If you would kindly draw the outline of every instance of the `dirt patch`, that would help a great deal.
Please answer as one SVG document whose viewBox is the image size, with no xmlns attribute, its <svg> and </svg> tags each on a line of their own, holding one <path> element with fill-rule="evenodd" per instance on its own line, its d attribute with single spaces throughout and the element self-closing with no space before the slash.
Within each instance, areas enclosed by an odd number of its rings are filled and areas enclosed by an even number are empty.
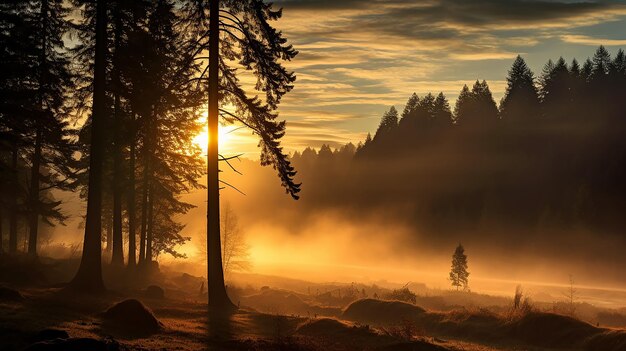
<svg viewBox="0 0 626 351">
<path fill-rule="evenodd" d="M 425 310 L 420 307 L 408 303 L 397 301 L 390 301 L 371 299 L 362 299 L 354 302 L 347 307 L 343 313 L 342 319 L 369 323 L 382 324 L 394 324 L 398 323 L 404 319 L 414 319 L 424 314 Z"/>
<path fill-rule="evenodd" d="M 158 332 L 161 328 L 161 324 L 156 318 L 150 310 L 139 301 L 134 299 L 129 299 L 114 305 L 102 314 L 103 325 L 107 330 L 112 331 L 125 336 L 132 336 L 149 335 Z"/>
</svg>

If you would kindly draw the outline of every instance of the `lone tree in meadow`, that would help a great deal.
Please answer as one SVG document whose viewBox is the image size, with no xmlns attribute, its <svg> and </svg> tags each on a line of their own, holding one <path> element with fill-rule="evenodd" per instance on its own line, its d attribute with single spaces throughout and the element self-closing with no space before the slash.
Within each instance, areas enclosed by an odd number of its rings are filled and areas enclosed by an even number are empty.
<svg viewBox="0 0 626 351">
<path fill-rule="evenodd" d="M 457 291 L 461 288 L 468 291 L 468 281 L 469 273 L 467 270 L 468 267 L 467 262 L 467 257 L 464 252 L 464 248 L 460 243 L 456 249 L 452 257 L 452 263 L 450 275 L 452 286 L 456 287 Z"/>
</svg>

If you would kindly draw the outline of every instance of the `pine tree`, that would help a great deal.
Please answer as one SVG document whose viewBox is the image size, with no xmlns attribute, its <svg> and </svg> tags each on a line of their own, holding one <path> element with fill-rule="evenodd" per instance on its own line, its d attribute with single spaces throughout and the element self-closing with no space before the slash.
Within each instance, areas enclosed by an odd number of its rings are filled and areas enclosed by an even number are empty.
<svg viewBox="0 0 626 351">
<path fill-rule="evenodd" d="M 433 94 L 429 92 L 429 93 L 424 96 L 419 102 L 418 107 L 422 110 L 419 112 L 423 114 L 422 118 L 425 125 L 429 124 L 434 118 L 434 114 L 436 99 Z"/>
<path fill-rule="evenodd" d="M 389 110 L 384 113 L 382 117 L 378 128 L 374 136 L 374 140 L 381 139 L 379 138 L 384 138 L 389 135 L 392 131 L 396 129 L 398 125 L 398 112 L 393 105 Z"/>
<path fill-rule="evenodd" d="M 573 80 L 570 72 L 564 59 L 560 57 L 555 64 L 550 60 L 544 67 L 540 80 L 540 97 L 543 110 L 544 116 L 548 118 L 562 119 L 570 116 L 574 112 L 571 108 L 574 101 L 572 86 Z"/>
<path fill-rule="evenodd" d="M 455 107 L 455 122 L 464 128 L 473 128 L 484 129 L 492 126 L 499 120 L 498 110 L 487 83 L 484 79 L 482 82 L 477 80 L 470 91 L 466 84 L 460 94 Z"/>
<path fill-rule="evenodd" d="M 539 102 L 538 93 L 534 83 L 534 78 L 533 74 L 521 56 L 517 57 L 508 73 L 506 91 L 500 106 L 500 114 L 503 120 L 507 122 L 517 123 L 531 120 L 539 116 Z"/>
<path fill-rule="evenodd" d="M 499 120 L 499 115 L 497 107 L 487 83 L 484 79 L 482 82 L 476 82 L 472 89 L 472 93 L 475 106 L 475 117 L 479 120 L 481 125 L 486 126 L 491 126 Z"/>
<path fill-rule="evenodd" d="M 138 134 L 141 138 L 142 195 L 141 202 L 142 206 L 139 264 L 149 263 L 164 252 L 180 258 L 181 254 L 175 251 L 175 247 L 190 239 L 181 236 L 183 225 L 175 221 L 176 215 L 186 213 L 193 205 L 180 201 L 180 194 L 202 187 L 197 181 L 204 173 L 204 165 L 201 158 L 201 151 L 192 141 L 193 136 L 199 133 L 201 129 L 198 112 L 203 100 L 202 89 L 192 81 L 193 76 L 199 72 L 199 66 L 179 54 L 188 44 L 183 36 L 182 27 L 178 28 L 175 24 L 181 21 L 172 1 L 160 0 L 152 3 L 148 9 L 148 16 L 142 39 L 140 62 L 143 69 L 142 74 L 134 73 L 130 80 L 134 83 L 130 101 L 134 111 L 141 115 L 141 130 Z M 142 105 L 141 101 L 150 101 L 149 106 Z"/>
<path fill-rule="evenodd" d="M 584 63 L 581 69 L 580 70 L 580 75 L 583 80 L 583 81 L 588 82 L 592 80 L 594 71 L 594 65 L 592 61 L 588 58 L 587 58 Z"/>
<path fill-rule="evenodd" d="M 0 146 L 2 154 L 0 170 L 3 171 L 3 182 L 5 188 L 2 195 L 8 216 L 8 253 L 17 253 L 18 222 L 25 211 L 25 206 L 27 202 L 27 193 L 23 175 L 25 169 L 24 164 L 25 153 L 24 149 L 27 144 L 30 131 L 30 124 L 24 122 L 25 117 L 33 114 L 32 107 L 36 105 L 33 98 L 36 94 L 36 72 L 31 68 L 35 66 L 31 60 L 37 53 L 29 43 L 35 29 L 25 15 L 30 9 L 27 2 L 0 2 L 0 48 L 0 63 L 2 67 L 0 71 Z"/>
<path fill-rule="evenodd" d="M 37 99 L 40 112 L 33 121 L 34 131 L 34 146 L 31 158 L 31 167 L 29 239 L 29 254 L 37 256 L 38 223 L 40 215 L 47 221 L 51 218 L 61 221 L 65 218 L 58 209 L 59 202 L 46 201 L 46 195 L 40 193 L 41 189 L 47 190 L 53 188 L 70 190 L 73 186 L 67 181 L 73 178 L 73 154 L 75 149 L 70 140 L 72 132 L 67 121 L 66 105 L 67 91 L 73 87 L 69 70 L 69 58 L 65 49 L 63 38 L 70 26 L 67 18 L 69 11 L 62 0 L 42 0 L 38 2 L 39 10 L 35 24 L 40 30 L 35 41 L 37 50 L 40 51 L 37 61 L 39 74 Z"/>
<path fill-rule="evenodd" d="M 101 256 L 101 219 L 102 197 L 102 176 L 105 146 L 104 124 L 106 117 L 106 84 L 107 36 L 106 32 L 107 24 L 107 0 L 97 0 L 95 7 L 95 37 L 93 75 L 93 98 L 91 120 L 89 159 L 89 174 L 85 231 L 81 263 L 78 272 L 70 284 L 76 289 L 83 291 L 96 292 L 104 290 L 104 284 L 102 279 Z"/>
<path fill-rule="evenodd" d="M 449 103 L 442 91 L 437 96 L 434 102 L 433 111 L 433 119 L 435 127 L 444 129 L 453 126 L 453 117 L 451 112 Z"/>
<path fill-rule="evenodd" d="M 604 46 L 600 46 L 596 51 L 592 59 L 592 70 L 591 75 L 593 79 L 600 79 L 605 76 L 609 74 L 612 65 L 611 61 L 611 57 L 609 53 Z"/>
<path fill-rule="evenodd" d="M 189 13 L 200 44 L 208 33 L 208 85 L 209 89 L 208 124 L 209 139 L 208 152 L 208 214 L 207 233 L 208 249 L 209 305 L 212 311 L 232 310 L 234 306 L 226 295 L 220 251 L 219 204 L 219 187 L 218 164 L 220 159 L 227 160 L 218 153 L 218 121 L 220 116 L 225 123 L 239 123 L 251 129 L 260 139 L 261 153 L 260 157 L 261 165 L 273 167 L 277 172 L 284 188 L 294 199 L 298 199 L 299 185 L 292 180 L 296 173 L 280 145 L 280 140 L 285 132 L 285 122 L 276 121 L 277 115 L 276 111 L 283 95 L 292 89 L 295 75 L 284 68 L 281 61 L 293 59 L 297 53 L 280 32 L 271 27 L 270 21 L 277 20 L 282 16 L 282 10 L 273 10 L 272 5 L 260 0 L 217 0 L 211 1 L 189 0 Z M 251 98 L 237 76 L 234 64 L 258 78 L 254 90 L 264 96 Z M 191 50 L 190 61 L 202 50 Z M 222 108 L 225 104 L 233 105 L 234 111 Z"/>
<path fill-rule="evenodd" d="M 464 290 L 468 290 L 468 278 L 470 273 L 467 270 L 468 267 L 467 262 L 467 256 L 465 255 L 465 251 L 462 245 L 460 243 L 456 248 L 452 258 L 452 262 L 451 271 L 449 275 L 450 280 L 452 284 L 456 289 L 463 288 Z"/>
<path fill-rule="evenodd" d="M 6 70 L 1 79 L 1 93 L 5 99 L 0 110 L 0 131 L 6 135 L 8 143 L 3 146 L 13 153 L 11 164 L 12 176 L 7 180 L 13 183 L 10 197 L 13 204 L 10 217 L 10 251 L 15 252 L 16 248 L 18 202 L 22 204 L 19 209 L 28 216 L 28 254 L 37 257 L 38 229 L 39 221 L 43 220 L 51 224 L 51 220 L 62 222 L 64 218 L 59 209 L 60 202 L 52 199 L 47 193 L 52 188 L 69 189 L 72 176 L 71 166 L 74 149 L 70 141 L 71 133 L 66 118 L 66 89 L 71 87 L 71 76 L 68 68 L 69 62 L 62 38 L 69 28 L 66 16 L 68 12 L 63 1 L 53 0 L 36 1 L 22 1 L 8 9 L 2 9 L 3 15 L 0 24 L 11 36 L 0 36 L 4 48 L 1 59 Z M 29 174 L 20 180 L 18 166 L 21 161 L 29 165 Z"/>
<path fill-rule="evenodd" d="M 454 114 L 455 124 L 462 124 L 466 121 L 471 118 L 470 116 L 472 108 L 472 96 L 467 85 L 464 85 L 458 97 L 455 105 Z"/>
<path fill-rule="evenodd" d="M 417 94 L 413 93 L 410 98 L 409 98 L 401 115 L 401 119 L 400 122 L 401 124 L 403 120 L 408 119 L 414 118 L 419 104 L 419 98 Z"/>
</svg>

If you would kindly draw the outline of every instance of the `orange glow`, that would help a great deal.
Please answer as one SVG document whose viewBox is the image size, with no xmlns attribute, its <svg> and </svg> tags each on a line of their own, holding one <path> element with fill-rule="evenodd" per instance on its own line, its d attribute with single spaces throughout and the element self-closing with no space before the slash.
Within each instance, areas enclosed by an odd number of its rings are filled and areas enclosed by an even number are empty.
<svg viewBox="0 0 626 351">
<path fill-rule="evenodd" d="M 218 131 L 218 136 L 219 148 L 222 149 L 228 147 L 229 142 L 231 141 L 232 131 L 235 127 L 231 126 L 226 127 L 219 124 Z M 208 146 L 209 136 L 206 125 L 202 131 L 193 138 L 193 142 L 199 146 L 202 150 L 204 155 L 205 153 L 206 155 Z"/>
</svg>

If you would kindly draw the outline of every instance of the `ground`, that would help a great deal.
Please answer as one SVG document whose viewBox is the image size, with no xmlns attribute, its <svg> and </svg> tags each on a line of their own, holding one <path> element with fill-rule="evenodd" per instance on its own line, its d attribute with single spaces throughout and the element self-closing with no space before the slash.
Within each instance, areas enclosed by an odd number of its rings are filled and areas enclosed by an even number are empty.
<svg viewBox="0 0 626 351">
<path fill-rule="evenodd" d="M 347 285 L 338 293 L 306 293 L 271 287 L 229 289 L 232 299 L 241 306 L 235 314 L 225 317 L 210 317 L 205 300 L 206 292 L 199 288 L 202 278 L 180 273 L 159 276 L 156 280 L 163 288 L 165 297 L 146 292 L 147 283 L 142 282 L 129 289 L 122 284 L 101 294 L 81 294 L 70 291 L 62 284 L 48 282 L 39 284 L 3 283 L 5 293 L 0 292 L 0 350 L 72 350 L 67 340 L 46 341 L 51 329 L 66 331 L 71 341 L 82 342 L 84 337 L 98 341 L 104 350 L 422 350 L 442 351 L 449 350 L 590 350 L 615 351 L 626 350 L 626 329 L 600 327 L 569 317 L 543 311 L 529 311 L 512 315 L 477 307 L 456 307 L 445 311 L 419 307 L 411 303 L 369 298 L 365 289 L 360 292 L 365 296 L 352 296 L 360 289 Z M 112 322 L 104 311 L 127 299 L 138 299 L 156 318 L 161 326 L 155 331 L 134 331 L 137 311 Z"/>
</svg>

